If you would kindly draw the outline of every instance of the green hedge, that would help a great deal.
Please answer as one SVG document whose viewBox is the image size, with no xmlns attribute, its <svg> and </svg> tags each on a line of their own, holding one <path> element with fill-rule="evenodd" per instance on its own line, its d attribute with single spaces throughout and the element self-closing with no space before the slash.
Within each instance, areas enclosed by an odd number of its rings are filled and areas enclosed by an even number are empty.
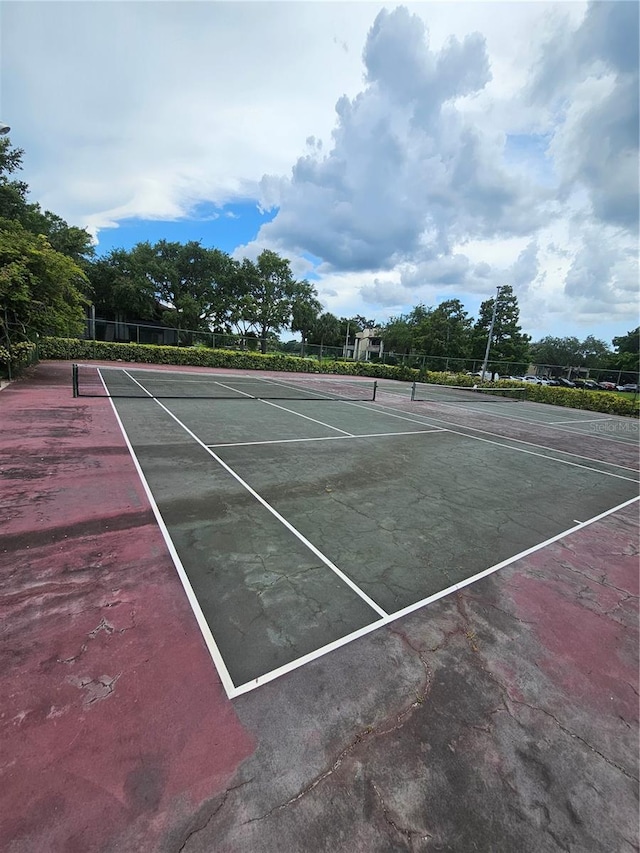
<svg viewBox="0 0 640 853">
<path fill-rule="evenodd" d="M 223 349 L 211 349 L 199 347 L 181 347 L 103 342 L 99 341 L 45 337 L 40 339 L 40 357 L 44 359 L 67 359 L 75 361 L 95 360 L 155 364 L 185 365 L 218 368 L 283 371 L 287 372 L 326 373 L 346 375 L 356 375 L 410 381 L 417 379 L 418 371 L 409 368 L 359 362 L 331 362 L 321 363 L 314 359 L 302 358 L 281 353 L 270 353 L 240 352 Z"/>
<path fill-rule="evenodd" d="M 0 377 L 16 378 L 27 367 L 36 363 L 38 359 L 38 353 L 36 344 L 29 341 L 22 341 L 12 346 L 10 351 L 3 346 L 0 346 Z"/>
<path fill-rule="evenodd" d="M 154 364 L 183 365 L 233 369 L 270 370 L 289 372 L 318 373 L 362 376 L 411 382 L 416 381 L 446 385 L 473 386 L 478 380 L 465 374 L 455 374 L 414 369 L 410 367 L 360 361 L 335 361 L 325 362 L 278 353 L 239 352 L 223 349 L 211 349 L 200 347 L 179 347 L 103 342 L 99 341 L 45 337 L 39 340 L 39 356 L 43 359 L 69 359 L 75 361 L 96 360 Z M 638 402 L 604 391 L 596 392 L 558 387 L 526 384 L 526 399 L 553 405 L 627 416 L 638 416 Z M 514 387 L 514 383 L 508 380 L 486 383 L 490 387 Z"/>
<path fill-rule="evenodd" d="M 625 398 L 613 393 L 605 391 L 590 391 L 582 389 L 577 389 L 538 385 L 531 383 L 527 388 L 526 399 L 538 402 L 570 408 L 574 408 L 611 414 L 638 417 L 639 411 L 638 401 L 631 398 Z"/>
</svg>

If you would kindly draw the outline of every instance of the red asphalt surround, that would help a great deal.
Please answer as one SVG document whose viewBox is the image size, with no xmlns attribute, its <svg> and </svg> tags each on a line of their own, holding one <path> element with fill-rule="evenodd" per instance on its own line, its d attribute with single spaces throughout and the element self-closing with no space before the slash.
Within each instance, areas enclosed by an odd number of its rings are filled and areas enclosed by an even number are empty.
<svg viewBox="0 0 640 853">
<path fill-rule="evenodd" d="M 637 503 L 562 539 L 464 590 L 231 703 L 223 691 L 107 399 L 72 399 L 69 363 L 48 362 L 0 392 L 0 674 L 0 850 L 10 853 L 229 853 L 324 850 L 369 853 L 390 851 L 530 853 L 638 850 L 637 817 L 630 804 L 638 791 L 638 507 Z M 556 431 L 555 444 L 597 458 L 598 444 Z M 490 419 L 451 409 L 451 419 L 492 428 Z M 536 440 L 536 427 L 513 425 L 528 440 Z M 632 456 L 637 449 L 620 447 L 620 463 Z"/>
<path fill-rule="evenodd" d="M 0 850 L 96 851 L 126 830 L 132 849 L 154 850 L 156 839 L 166 834 L 169 811 L 172 825 L 223 790 L 253 746 L 252 738 L 242 728 L 218 678 L 145 495 L 108 400 L 74 400 L 71 395 L 69 364 L 48 365 L 35 371 L 26 394 L 20 381 L 0 392 L 0 437 L 2 477 L 0 555 L 2 594 L 0 599 L 2 698 L 0 733 L 3 756 L 0 769 Z"/>
</svg>

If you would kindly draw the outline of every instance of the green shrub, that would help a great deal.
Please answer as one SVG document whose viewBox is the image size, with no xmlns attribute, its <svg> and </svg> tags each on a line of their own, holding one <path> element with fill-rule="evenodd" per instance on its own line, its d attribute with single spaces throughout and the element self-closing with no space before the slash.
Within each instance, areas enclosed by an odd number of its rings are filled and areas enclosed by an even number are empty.
<svg viewBox="0 0 640 853">
<path fill-rule="evenodd" d="M 11 350 L 8 350 L 5 346 L 0 346 L 0 376 L 8 378 L 14 378 L 19 375 L 27 367 L 36 363 L 38 359 L 38 352 L 36 344 L 30 341 L 22 341 L 12 345 Z"/>
<path fill-rule="evenodd" d="M 624 399 L 613 393 L 605 391 L 596 391 L 529 384 L 527 388 L 526 396 L 527 400 L 565 407 L 618 415 L 631 416 L 638 416 L 638 403 L 631 399 Z"/>
</svg>

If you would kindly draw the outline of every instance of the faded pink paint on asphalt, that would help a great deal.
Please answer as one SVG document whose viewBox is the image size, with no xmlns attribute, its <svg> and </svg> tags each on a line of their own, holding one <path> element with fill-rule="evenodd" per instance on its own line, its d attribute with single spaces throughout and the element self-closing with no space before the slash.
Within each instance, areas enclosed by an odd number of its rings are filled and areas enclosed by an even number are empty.
<svg viewBox="0 0 640 853">
<path fill-rule="evenodd" d="M 130 850 L 154 850 L 157 839 L 221 791 L 253 748 L 252 737 L 241 727 L 215 672 L 107 400 L 72 400 L 66 364 L 38 368 L 35 381 L 14 384 L 0 393 L 0 436 L 2 477 L 0 555 L 1 565 L 2 682 L 0 850 L 83 851 L 104 849 L 110 839 L 124 835 Z"/>
</svg>

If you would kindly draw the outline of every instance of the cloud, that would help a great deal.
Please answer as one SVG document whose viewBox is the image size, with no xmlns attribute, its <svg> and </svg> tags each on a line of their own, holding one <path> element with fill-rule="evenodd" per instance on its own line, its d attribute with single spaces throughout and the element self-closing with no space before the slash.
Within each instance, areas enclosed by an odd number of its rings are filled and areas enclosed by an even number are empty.
<svg viewBox="0 0 640 853">
<path fill-rule="evenodd" d="M 590 3 L 583 21 L 575 30 L 563 28 L 542 46 L 536 69 L 529 88 L 529 98 L 548 113 L 548 120 L 555 125 L 550 149 L 560 174 L 560 192 L 566 196 L 582 187 L 587 192 L 593 216 L 602 222 L 630 229 L 637 229 L 639 169 L 638 161 L 639 109 L 638 45 L 639 5 L 632 2 Z"/>
<path fill-rule="evenodd" d="M 483 137 L 457 110 L 456 101 L 481 92 L 491 78 L 484 38 L 476 33 L 459 40 L 453 37 L 437 52 L 429 49 L 427 28 L 419 17 L 402 7 L 379 13 L 371 27 L 363 53 L 366 87 L 353 98 L 341 97 L 337 103 L 332 149 L 324 156 L 314 150 L 297 159 L 289 180 L 267 175 L 262 179 L 263 205 L 279 204 L 278 216 L 262 229 L 259 239 L 277 247 L 310 251 L 321 257 L 330 268 L 350 270 L 390 269 L 426 249 L 446 254 L 452 242 L 473 235 L 525 233 L 536 224 L 539 214 L 526 186 L 503 169 L 495 140 Z"/>
<path fill-rule="evenodd" d="M 532 240 L 524 250 L 519 255 L 515 262 L 508 271 L 508 283 L 513 287 L 515 292 L 521 294 L 528 290 L 533 283 L 538 278 L 540 267 L 538 256 L 538 245 L 536 240 Z"/>
<path fill-rule="evenodd" d="M 255 258 L 264 247 L 290 257 L 295 276 L 315 282 L 326 309 L 340 315 L 406 313 L 419 301 L 431 306 L 446 298 L 460 298 L 471 313 L 502 284 L 512 283 L 519 298 L 524 329 L 533 334 L 621 335 L 637 324 L 638 236 L 638 3 L 436 3 L 384 8 L 382 3 L 269 3 L 247 4 L 217 3 L 51 3 L 4 3 L 2 67 L 3 120 L 13 126 L 12 141 L 26 150 L 24 176 L 36 201 L 97 234 L 106 226 L 176 220 L 194 225 L 195 240 L 207 232 L 202 211 L 225 211 L 220 220 L 230 226 L 235 204 L 256 204 L 275 215 L 248 245 L 237 245 L 234 256 Z M 237 243 L 246 243 L 254 232 L 243 232 Z"/>
</svg>

